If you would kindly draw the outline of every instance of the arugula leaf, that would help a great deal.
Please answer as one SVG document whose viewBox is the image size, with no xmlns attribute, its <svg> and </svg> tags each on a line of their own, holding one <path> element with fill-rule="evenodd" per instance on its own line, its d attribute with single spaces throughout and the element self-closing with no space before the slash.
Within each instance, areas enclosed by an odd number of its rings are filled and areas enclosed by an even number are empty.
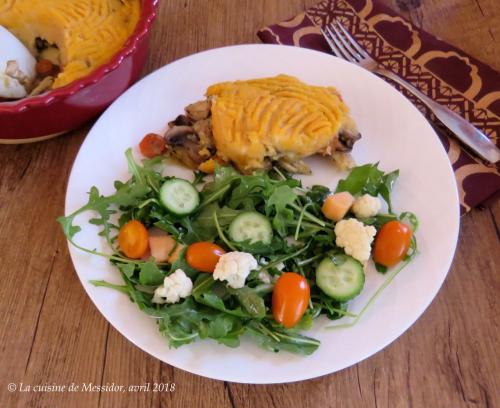
<svg viewBox="0 0 500 408">
<path fill-rule="evenodd" d="M 217 235 L 217 229 L 215 223 L 213 214 L 216 213 L 219 224 L 222 227 L 229 225 L 235 217 L 241 213 L 241 210 L 236 210 L 226 206 L 220 208 L 218 204 L 212 203 L 206 207 L 197 215 L 192 224 L 193 229 L 197 231 L 200 240 L 209 241 L 213 240 Z"/>
<path fill-rule="evenodd" d="M 246 312 L 239 306 L 233 308 L 227 307 L 222 298 L 212 290 L 213 286 L 216 284 L 211 275 L 205 274 L 200 274 L 195 282 L 192 295 L 196 302 L 228 314 L 239 317 L 245 318 L 252 317 Z M 221 289 L 220 285 L 218 289 Z"/>
<path fill-rule="evenodd" d="M 244 331 L 244 326 L 238 318 L 231 316 L 220 314 L 215 317 L 215 319 L 208 324 L 207 337 L 217 340 L 220 343 L 230 347 L 238 347 L 240 343 L 239 338 Z"/>
<path fill-rule="evenodd" d="M 160 219 L 152 224 L 156 227 L 172 235 L 178 240 L 179 240 L 182 234 L 182 231 L 177 227 L 176 227 L 174 222 L 166 218 L 162 218 L 164 219 Z"/>
<path fill-rule="evenodd" d="M 362 220 L 365 225 L 371 225 L 375 227 L 378 230 L 386 223 L 397 219 L 397 216 L 393 214 L 378 214 L 372 217 L 365 218 Z"/>
<path fill-rule="evenodd" d="M 113 289 L 121 292 L 125 294 L 129 294 L 129 289 L 127 285 L 119 285 L 113 284 L 103 280 L 90 280 L 90 283 L 96 287 L 104 287 Z"/>
<path fill-rule="evenodd" d="M 262 175 L 253 175 L 251 176 L 241 176 L 238 185 L 232 190 L 230 199 L 227 205 L 235 209 L 240 208 L 247 210 L 254 210 L 258 203 L 263 200 L 263 192 L 269 185 L 269 177 Z"/>
<path fill-rule="evenodd" d="M 206 184 L 202 191 L 203 195 L 208 194 L 214 193 L 224 188 L 228 185 L 241 178 L 241 176 L 233 167 L 227 166 L 216 166 L 214 173 L 214 180 L 211 182 Z"/>
<path fill-rule="evenodd" d="M 399 176 L 399 170 L 395 170 L 383 176 L 379 187 L 378 192 L 388 204 L 388 211 L 392 214 L 392 208 L 391 197 L 390 195 L 395 182 Z"/>
<path fill-rule="evenodd" d="M 242 310 L 240 306 L 233 309 L 227 308 L 224 302 L 220 297 L 215 294 L 211 292 L 205 292 L 199 294 L 194 297 L 197 302 L 228 314 L 242 318 L 247 318 L 251 316 Z"/>
<path fill-rule="evenodd" d="M 128 279 L 131 279 L 133 276 L 136 268 L 136 264 L 132 263 L 125 263 L 121 264 L 119 263 L 115 263 L 115 264 Z"/>
<path fill-rule="evenodd" d="M 266 244 L 261 242 L 250 243 L 250 241 L 244 241 L 233 244 L 241 251 L 246 252 L 256 255 L 269 255 L 284 250 L 287 245 L 285 241 L 281 238 L 274 235 L 270 244 Z"/>
<path fill-rule="evenodd" d="M 382 171 L 378 169 L 378 163 L 373 164 L 367 164 L 353 168 L 347 178 L 339 181 L 336 191 L 337 192 L 347 191 L 354 195 L 363 194 L 369 194 L 376 197 L 380 194 L 387 203 L 388 204 L 389 212 L 392 212 L 392 207 L 390 195 L 393 186 L 399 175 L 399 169 L 386 174 Z"/>
<path fill-rule="evenodd" d="M 384 274 L 388 271 L 388 267 L 375 262 L 375 267 L 378 272 Z"/>
<path fill-rule="evenodd" d="M 411 227 L 414 234 L 417 231 L 419 226 L 419 222 L 417 217 L 414 213 L 410 212 L 402 212 L 399 217 L 400 221 L 405 222 L 407 222 Z"/>
<path fill-rule="evenodd" d="M 334 320 L 339 319 L 346 316 L 352 317 L 356 317 L 356 315 L 347 311 L 347 307 L 346 303 L 339 302 L 331 298 L 324 293 L 320 290 L 313 290 L 313 294 L 311 296 L 313 303 L 319 307 L 321 313 L 325 314 L 329 320 Z M 314 288 L 317 289 L 316 285 Z"/>
<path fill-rule="evenodd" d="M 312 338 L 288 331 L 269 327 L 262 322 L 251 321 L 246 328 L 247 332 L 252 335 L 261 347 L 276 352 L 283 350 L 299 354 L 309 355 L 316 351 L 320 344 L 320 341 Z"/>
<path fill-rule="evenodd" d="M 165 305 L 161 308 L 157 310 L 155 316 L 159 318 L 158 323 L 160 332 L 166 336 L 169 340 L 170 347 L 176 347 L 193 342 L 199 337 L 205 320 L 210 319 L 208 315 L 198 308 L 192 298 L 187 298 L 181 303 L 170 305 Z"/>
<path fill-rule="evenodd" d="M 150 187 L 155 191 L 158 192 L 164 180 L 161 174 L 155 170 L 155 166 L 160 163 L 162 159 L 161 156 L 155 157 L 157 158 L 143 160 L 142 166 L 137 163 L 133 157 L 132 151 L 131 147 L 124 152 L 126 157 L 129 171 L 133 176 L 133 178 L 137 184 Z"/>
<path fill-rule="evenodd" d="M 260 296 L 253 290 L 247 287 L 245 287 L 238 289 L 234 289 L 229 292 L 235 294 L 239 302 L 243 307 L 247 313 L 251 316 L 259 319 L 265 317 L 266 312 L 266 308 L 264 303 L 264 299 Z"/>
<path fill-rule="evenodd" d="M 274 213 L 272 224 L 275 230 L 283 237 L 289 234 L 287 226 L 288 222 L 294 219 L 293 211 L 287 207 L 293 204 L 297 198 L 297 193 L 292 188 L 287 185 L 282 185 L 274 189 L 274 190 L 267 200 L 265 207 L 266 215 L 270 216 Z"/>
<path fill-rule="evenodd" d="M 244 332 L 244 326 L 239 318 L 222 313 L 198 304 L 191 297 L 186 299 L 182 303 L 166 306 L 157 311 L 157 316 L 160 317 L 159 324 L 160 331 L 169 339 L 170 346 L 175 347 L 190 343 L 198 338 L 211 338 L 222 344 L 231 347 L 235 347 L 239 346 L 239 338 Z"/>
<path fill-rule="evenodd" d="M 309 309 L 304 314 L 301 319 L 293 329 L 296 333 L 302 330 L 309 330 L 312 328 L 314 317 Z"/>
<path fill-rule="evenodd" d="M 221 199 L 228 192 L 231 187 L 230 183 L 222 188 L 211 193 L 206 194 L 202 194 L 202 201 L 199 207 L 198 206 L 198 210 L 208 205 Z"/>
<path fill-rule="evenodd" d="M 265 207 L 266 213 L 268 216 L 272 213 L 273 209 L 277 212 L 285 208 L 289 205 L 294 203 L 298 196 L 296 192 L 291 188 L 287 185 L 281 185 L 276 188 L 268 198 Z"/>
<path fill-rule="evenodd" d="M 324 186 L 320 185 L 313 185 L 306 193 L 306 197 L 308 197 L 312 203 L 316 203 L 320 205 L 324 202 L 325 198 L 330 194 L 330 189 Z"/>
<path fill-rule="evenodd" d="M 365 190 L 371 190 L 369 191 L 377 190 L 377 186 L 370 185 L 370 180 L 376 180 L 380 181 L 383 173 L 378 168 L 378 163 L 374 164 L 367 164 L 353 168 L 347 178 L 339 181 L 336 191 L 337 192 L 347 191 L 354 195 L 361 193 Z"/>
<path fill-rule="evenodd" d="M 150 260 L 146 262 L 139 265 L 140 272 L 139 273 L 139 281 L 141 285 L 157 286 L 163 283 L 165 275 L 158 267 L 154 261 Z"/>
<path fill-rule="evenodd" d="M 225 315 L 219 315 L 211 322 L 210 322 L 207 335 L 209 337 L 216 338 L 225 337 L 229 333 L 232 328 L 234 323 L 234 319 L 229 316 Z"/>
</svg>

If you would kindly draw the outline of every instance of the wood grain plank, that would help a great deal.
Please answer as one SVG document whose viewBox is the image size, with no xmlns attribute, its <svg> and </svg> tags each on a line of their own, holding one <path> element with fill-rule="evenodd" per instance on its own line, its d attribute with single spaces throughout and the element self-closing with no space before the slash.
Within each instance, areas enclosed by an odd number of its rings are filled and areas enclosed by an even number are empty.
<svg viewBox="0 0 500 408">
<path fill-rule="evenodd" d="M 100 380 L 100 385 L 113 384 L 128 386 L 152 384 L 158 379 L 160 372 L 160 361 L 148 355 L 138 348 L 131 344 L 119 333 L 110 325 L 107 341 L 105 346 L 106 350 L 104 368 L 103 374 Z M 146 391 L 127 391 L 122 393 L 110 392 L 100 392 L 99 407 L 148 406 L 159 406 L 159 394 Z"/>
<path fill-rule="evenodd" d="M 233 397 L 231 393 L 224 382 L 209 379 L 191 374 L 183 370 L 176 369 L 166 364 L 162 363 L 162 370 L 159 378 L 159 382 L 174 382 L 176 386 L 174 392 L 167 392 L 161 393 L 160 397 L 161 407 L 181 408 L 189 406 L 204 408 L 220 407 L 221 408 L 236 408 L 233 404 Z"/>
<path fill-rule="evenodd" d="M 498 239 L 500 240 L 500 199 L 496 198 L 492 200 L 494 201 L 489 205 L 489 209 L 492 219 L 492 221 L 495 226 L 497 234 Z"/>
<path fill-rule="evenodd" d="M 157 23 L 152 34 L 152 40 L 151 55 L 147 64 L 146 71 L 151 71 L 167 63 L 193 53 L 208 49 L 230 45 L 259 42 L 255 31 L 265 26 L 293 16 L 316 2 L 315 0 L 295 0 L 291 1 L 265 0 L 243 1 L 213 0 L 208 3 L 204 0 L 163 0 L 160 5 L 158 21 L 165 23 Z"/>
<path fill-rule="evenodd" d="M 497 0 L 450 0 L 446 1 L 436 0 L 422 0 L 420 7 L 407 11 L 403 10 L 398 6 L 398 2 L 409 0 L 381 0 L 387 5 L 398 11 L 418 26 L 440 38 L 462 49 L 469 54 L 490 65 L 496 70 L 500 70 L 500 8 Z"/>
<path fill-rule="evenodd" d="M 67 250 L 66 242 L 55 219 L 62 213 L 68 173 L 84 134 L 85 129 L 61 139 L 56 139 L 38 144 L 0 147 L 1 189 L 1 216 L 0 253 L 9 255 L 0 265 L 0 275 L 4 278 L 0 290 L 3 311 L 0 323 L 1 348 L 0 352 L 2 384 L 22 382 L 26 384 L 65 384 L 72 381 L 82 381 L 100 377 L 100 364 L 104 353 L 102 332 L 107 324 L 100 317 L 82 289 L 73 269 Z M 52 405 L 57 401 L 85 401 L 90 404 L 99 397 L 90 394 L 22 393 L 6 393 L 3 388 L 0 397 L 0 406 L 13 406 L 13 400 L 23 406 L 37 406 Z"/>
</svg>

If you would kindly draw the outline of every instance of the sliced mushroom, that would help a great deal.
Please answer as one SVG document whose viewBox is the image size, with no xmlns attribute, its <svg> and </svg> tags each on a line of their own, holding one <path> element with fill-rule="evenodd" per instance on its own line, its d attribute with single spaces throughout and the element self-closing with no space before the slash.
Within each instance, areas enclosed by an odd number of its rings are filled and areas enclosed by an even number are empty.
<svg viewBox="0 0 500 408">
<path fill-rule="evenodd" d="M 336 151 L 350 152 L 353 147 L 355 142 L 361 139 L 361 134 L 357 131 L 344 130 L 339 133 L 338 139 L 338 143 L 336 147 Z"/>
<path fill-rule="evenodd" d="M 196 141 L 197 137 L 196 133 L 191 126 L 173 126 L 165 133 L 164 137 L 167 144 L 173 146 L 178 146 L 183 144 L 187 140 Z"/>
<path fill-rule="evenodd" d="M 199 138 L 192 127 L 188 126 L 174 126 L 167 131 L 164 136 L 165 140 L 175 157 L 191 168 L 197 168 L 199 164 L 200 164 L 208 158 L 204 155 L 200 154 L 201 147 Z"/>
<path fill-rule="evenodd" d="M 181 114 L 182 115 L 178 115 L 174 121 L 170 121 L 168 124 L 168 125 L 170 128 L 176 126 L 190 126 L 194 123 L 185 115 Z"/>
<path fill-rule="evenodd" d="M 207 119 L 210 115 L 211 106 L 211 102 L 207 99 L 205 100 L 199 101 L 189 105 L 185 108 L 188 118 L 194 121 L 198 121 L 200 120 Z"/>
</svg>

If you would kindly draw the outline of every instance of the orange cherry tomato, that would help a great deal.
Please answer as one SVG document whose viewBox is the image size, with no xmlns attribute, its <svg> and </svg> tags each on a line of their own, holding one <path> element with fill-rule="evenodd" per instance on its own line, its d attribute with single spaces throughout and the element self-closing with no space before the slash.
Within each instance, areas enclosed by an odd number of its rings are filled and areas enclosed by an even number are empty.
<svg viewBox="0 0 500 408">
<path fill-rule="evenodd" d="M 166 148 L 166 144 L 163 138 L 159 135 L 153 133 L 149 133 L 142 139 L 139 145 L 140 150 L 142 154 L 146 157 L 151 158 L 158 156 L 164 152 Z"/>
<path fill-rule="evenodd" d="M 144 256 L 148 250 L 149 245 L 148 240 L 148 232 L 144 225 L 140 222 L 136 220 L 132 220 L 121 226 L 118 236 L 118 243 L 121 251 L 128 257 L 134 259 L 138 259 Z"/>
<path fill-rule="evenodd" d="M 401 222 L 395 220 L 384 224 L 378 233 L 375 240 L 373 259 L 377 263 L 387 267 L 392 267 L 401 261 L 407 253 L 409 249 L 413 232 L 409 226 Z"/>
<path fill-rule="evenodd" d="M 185 255 L 187 263 L 193 268 L 203 272 L 213 273 L 216 265 L 220 258 L 225 252 L 222 248 L 217 245 L 210 242 L 203 241 L 190 244 Z"/>
<path fill-rule="evenodd" d="M 274 319 L 285 327 L 290 328 L 296 325 L 302 317 L 308 306 L 310 298 L 310 287 L 307 281 L 302 275 L 292 272 L 285 272 L 279 277 L 274 286 L 272 298 L 272 310 Z"/>
</svg>

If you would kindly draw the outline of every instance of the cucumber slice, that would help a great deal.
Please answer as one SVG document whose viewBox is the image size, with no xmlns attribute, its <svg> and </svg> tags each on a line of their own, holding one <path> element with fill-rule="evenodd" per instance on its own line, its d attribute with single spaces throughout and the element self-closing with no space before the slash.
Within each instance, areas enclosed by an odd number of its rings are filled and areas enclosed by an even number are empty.
<svg viewBox="0 0 500 408">
<path fill-rule="evenodd" d="M 323 292 L 332 298 L 339 301 L 346 301 L 351 299 L 358 295 L 363 288 L 365 280 L 365 276 L 362 264 L 348 255 L 338 255 L 323 259 L 316 269 L 316 284 Z"/>
<path fill-rule="evenodd" d="M 261 242 L 268 245 L 271 242 L 273 234 L 271 223 L 265 216 L 257 212 L 249 211 L 250 212 L 245 212 L 237 216 L 231 223 L 229 227 L 229 234 L 231 239 L 235 242 L 249 241 L 252 244 L 257 242 Z"/>
<path fill-rule="evenodd" d="M 175 178 L 165 181 L 160 190 L 160 202 L 171 212 L 178 215 L 186 215 L 191 213 L 198 207 L 200 200 L 198 192 L 192 184 L 186 180 L 182 179 Z"/>
</svg>

